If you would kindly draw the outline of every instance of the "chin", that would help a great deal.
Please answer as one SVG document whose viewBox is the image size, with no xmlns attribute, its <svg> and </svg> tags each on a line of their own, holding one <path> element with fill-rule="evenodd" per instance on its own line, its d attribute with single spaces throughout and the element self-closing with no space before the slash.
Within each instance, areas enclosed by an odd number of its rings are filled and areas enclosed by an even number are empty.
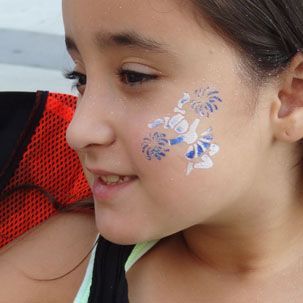
<svg viewBox="0 0 303 303">
<path fill-rule="evenodd" d="M 138 224 L 138 227 L 134 226 L 134 224 L 130 224 L 129 219 L 125 221 L 121 219 L 121 221 L 117 220 L 103 220 L 106 218 L 102 218 L 98 217 L 100 218 L 96 218 L 96 224 L 98 231 L 102 237 L 111 242 L 116 244 L 123 245 L 132 245 L 143 242 L 148 240 L 148 237 L 142 236 L 142 225 Z"/>
</svg>

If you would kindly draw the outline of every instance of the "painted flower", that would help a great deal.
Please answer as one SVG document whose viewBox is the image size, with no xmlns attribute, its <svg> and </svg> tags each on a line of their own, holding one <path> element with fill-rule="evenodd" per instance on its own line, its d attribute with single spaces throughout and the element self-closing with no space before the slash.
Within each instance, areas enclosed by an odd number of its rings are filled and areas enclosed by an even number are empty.
<svg viewBox="0 0 303 303">
<path fill-rule="evenodd" d="M 204 117 L 204 116 L 209 117 L 210 114 L 213 113 L 218 110 L 217 102 L 222 102 L 222 101 L 217 90 L 208 87 L 205 89 L 196 90 L 194 94 L 196 98 L 191 100 L 191 106 L 192 108 L 199 116 Z"/>
<path fill-rule="evenodd" d="M 142 151 L 145 155 L 148 160 L 153 160 L 151 159 L 156 158 L 157 160 L 161 160 L 164 156 L 165 157 L 167 152 L 169 152 L 169 147 L 168 149 L 169 142 L 167 138 L 166 140 L 166 134 L 157 132 L 154 132 L 156 133 L 151 134 L 147 137 L 143 139 L 142 147 Z"/>
</svg>

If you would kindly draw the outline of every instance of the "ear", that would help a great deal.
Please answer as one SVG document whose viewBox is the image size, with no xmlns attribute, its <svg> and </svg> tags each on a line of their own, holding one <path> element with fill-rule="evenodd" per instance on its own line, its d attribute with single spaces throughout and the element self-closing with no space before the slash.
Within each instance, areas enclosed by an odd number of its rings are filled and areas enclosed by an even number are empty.
<svg viewBox="0 0 303 303">
<path fill-rule="evenodd" d="M 279 87 L 278 96 L 271 106 L 271 121 L 273 125 L 274 135 L 276 139 L 286 142 L 296 142 L 303 138 L 303 53 L 297 53 L 293 58 L 290 64 L 280 77 L 281 81 Z"/>
</svg>

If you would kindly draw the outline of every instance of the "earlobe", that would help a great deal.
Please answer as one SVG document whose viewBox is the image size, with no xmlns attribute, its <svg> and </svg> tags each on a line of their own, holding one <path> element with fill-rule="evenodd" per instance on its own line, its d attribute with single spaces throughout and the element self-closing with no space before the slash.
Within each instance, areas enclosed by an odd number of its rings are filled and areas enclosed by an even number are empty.
<svg viewBox="0 0 303 303">
<path fill-rule="evenodd" d="M 303 138 L 303 53 L 298 53 L 292 60 L 288 68 L 283 73 L 277 99 L 272 103 L 271 112 L 271 118 L 275 138 L 281 141 L 288 142 L 296 142 Z"/>
<path fill-rule="evenodd" d="M 277 101 L 273 102 L 271 110 L 271 120 L 273 125 L 273 129 L 274 135 L 277 140 L 292 143 L 299 141 L 303 138 L 303 107 L 296 108 L 291 112 L 286 115 L 282 116 L 279 115 L 281 107 L 281 103 L 277 100 Z"/>
</svg>

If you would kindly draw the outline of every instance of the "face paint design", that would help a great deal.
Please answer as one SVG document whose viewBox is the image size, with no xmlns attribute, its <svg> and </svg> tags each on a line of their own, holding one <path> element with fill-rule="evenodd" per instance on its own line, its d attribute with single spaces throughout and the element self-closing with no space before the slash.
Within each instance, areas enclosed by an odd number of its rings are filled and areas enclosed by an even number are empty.
<svg viewBox="0 0 303 303">
<path fill-rule="evenodd" d="M 191 106 L 192 108 L 199 116 L 204 117 L 209 117 L 210 114 L 217 110 L 218 110 L 217 102 L 222 102 L 222 100 L 219 96 L 219 92 L 214 89 L 210 89 L 209 87 L 205 89 L 199 89 L 194 92 L 195 98 L 196 99 L 191 100 Z"/>
<path fill-rule="evenodd" d="M 161 160 L 163 156 L 164 158 L 167 152 L 169 152 L 169 147 L 168 149 L 169 142 L 166 138 L 166 134 L 157 132 L 153 133 L 148 136 L 150 137 L 144 138 L 142 145 L 142 152 L 145 153 L 146 157 L 148 160 L 152 160 L 154 158 Z"/>
<path fill-rule="evenodd" d="M 174 108 L 174 113 L 177 113 L 171 117 L 167 116 L 157 119 L 148 125 L 149 129 L 153 129 L 161 126 L 165 129 L 170 129 L 175 131 L 178 135 L 177 137 L 170 139 L 167 138 L 166 134 L 157 132 L 149 135 L 149 137 L 144 138 L 142 145 L 142 151 L 148 160 L 152 160 L 154 158 L 161 160 L 170 150 L 169 146 L 173 146 L 184 143 L 189 144 L 185 157 L 188 161 L 187 172 L 187 176 L 191 173 L 193 169 L 207 169 L 213 167 L 213 160 L 210 158 L 219 152 L 219 146 L 213 143 L 212 127 L 198 135 L 197 130 L 202 118 L 206 117 L 207 118 L 218 109 L 217 103 L 222 101 L 217 90 L 208 87 L 205 89 L 202 88 L 195 91 L 192 99 L 189 93 L 184 93 L 184 96 L 178 102 L 177 107 Z M 195 111 L 200 118 L 196 118 L 191 124 L 186 118 L 186 111 L 183 107 L 187 104 L 189 104 L 191 109 Z"/>
</svg>

